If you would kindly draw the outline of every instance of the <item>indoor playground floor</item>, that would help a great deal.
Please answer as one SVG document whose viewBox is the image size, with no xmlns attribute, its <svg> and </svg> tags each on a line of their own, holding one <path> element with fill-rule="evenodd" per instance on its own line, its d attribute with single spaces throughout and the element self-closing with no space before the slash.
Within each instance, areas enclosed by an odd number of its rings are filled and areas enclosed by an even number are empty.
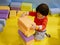
<svg viewBox="0 0 60 45">
<path fill-rule="evenodd" d="M 3 31 L 4 32 L 0 32 L 0 45 L 22 45 L 19 43 L 21 43 L 19 34 L 18 33 L 18 26 L 17 21 L 18 23 L 18 17 L 14 18 L 15 17 L 11 18 L 10 18 L 6 20 L 6 25 Z M 49 18 L 47 28 L 47 33 L 48 33 L 52 36 L 50 38 L 46 37 L 44 40 L 40 41 L 36 41 L 35 40 L 34 45 L 60 45 L 60 17 L 50 16 L 48 16 L 48 20 Z M 28 17 L 31 19 L 34 19 L 30 17 Z"/>
</svg>

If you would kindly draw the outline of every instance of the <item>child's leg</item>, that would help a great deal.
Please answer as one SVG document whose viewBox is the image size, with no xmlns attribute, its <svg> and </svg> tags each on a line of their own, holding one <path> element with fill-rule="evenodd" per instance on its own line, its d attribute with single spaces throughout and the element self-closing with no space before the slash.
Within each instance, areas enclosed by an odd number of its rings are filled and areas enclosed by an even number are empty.
<svg viewBox="0 0 60 45">
<path fill-rule="evenodd" d="M 36 31 L 36 34 L 35 32 L 34 36 L 36 40 L 40 40 L 44 39 L 45 35 L 45 32 L 47 31 L 42 32 Z"/>
</svg>

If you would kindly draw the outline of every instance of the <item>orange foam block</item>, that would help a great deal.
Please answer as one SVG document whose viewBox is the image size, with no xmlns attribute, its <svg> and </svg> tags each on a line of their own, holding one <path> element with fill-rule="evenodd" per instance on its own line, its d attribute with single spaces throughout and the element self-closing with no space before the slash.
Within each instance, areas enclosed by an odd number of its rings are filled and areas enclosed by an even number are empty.
<svg viewBox="0 0 60 45">
<path fill-rule="evenodd" d="M 34 25 L 36 24 L 32 21 L 26 16 L 24 17 L 20 17 L 18 20 L 18 25 L 21 32 L 22 32 L 28 37 L 34 34 L 35 32 L 35 30 L 31 29 L 32 23 Z"/>
</svg>

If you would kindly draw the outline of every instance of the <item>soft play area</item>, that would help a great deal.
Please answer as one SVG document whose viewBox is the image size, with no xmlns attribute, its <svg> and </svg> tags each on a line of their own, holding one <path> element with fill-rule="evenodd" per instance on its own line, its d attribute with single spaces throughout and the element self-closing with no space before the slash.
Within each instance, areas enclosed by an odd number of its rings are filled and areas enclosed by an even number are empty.
<svg viewBox="0 0 60 45">
<path fill-rule="evenodd" d="M 0 45 L 60 45 L 60 0 L 0 0 Z M 51 35 L 51 37 L 46 37 L 42 40 L 40 41 L 34 40 L 34 36 L 32 35 L 36 32 L 34 30 L 30 30 L 31 23 L 32 24 L 34 24 L 33 19 L 34 21 L 34 17 L 30 16 L 29 16 L 22 18 L 21 17 L 22 14 L 28 11 L 35 11 L 36 7 L 40 4 L 42 3 L 46 3 L 49 7 L 50 11 L 48 17 L 48 21 L 46 29 L 47 31 L 45 32 Z M 21 29 L 23 30 L 20 30 Z"/>
</svg>

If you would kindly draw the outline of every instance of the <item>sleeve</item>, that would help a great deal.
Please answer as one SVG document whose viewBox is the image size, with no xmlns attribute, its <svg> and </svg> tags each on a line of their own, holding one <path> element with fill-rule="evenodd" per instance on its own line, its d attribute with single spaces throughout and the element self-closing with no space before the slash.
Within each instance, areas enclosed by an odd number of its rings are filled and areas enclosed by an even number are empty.
<svg viewBox="0 0 60 45">
<path fill-rule="evenodd" d="M 42 31 L 46 28 L 47 22 L 48 21 L 47 17 L 43 20 L 42 27 Z"/>
<path fill-rule="evenodd" d="M 29 12 L 29 15 L 32 16 L 36 16 L 38 14 L 35 12 Z"/>
</svg>

